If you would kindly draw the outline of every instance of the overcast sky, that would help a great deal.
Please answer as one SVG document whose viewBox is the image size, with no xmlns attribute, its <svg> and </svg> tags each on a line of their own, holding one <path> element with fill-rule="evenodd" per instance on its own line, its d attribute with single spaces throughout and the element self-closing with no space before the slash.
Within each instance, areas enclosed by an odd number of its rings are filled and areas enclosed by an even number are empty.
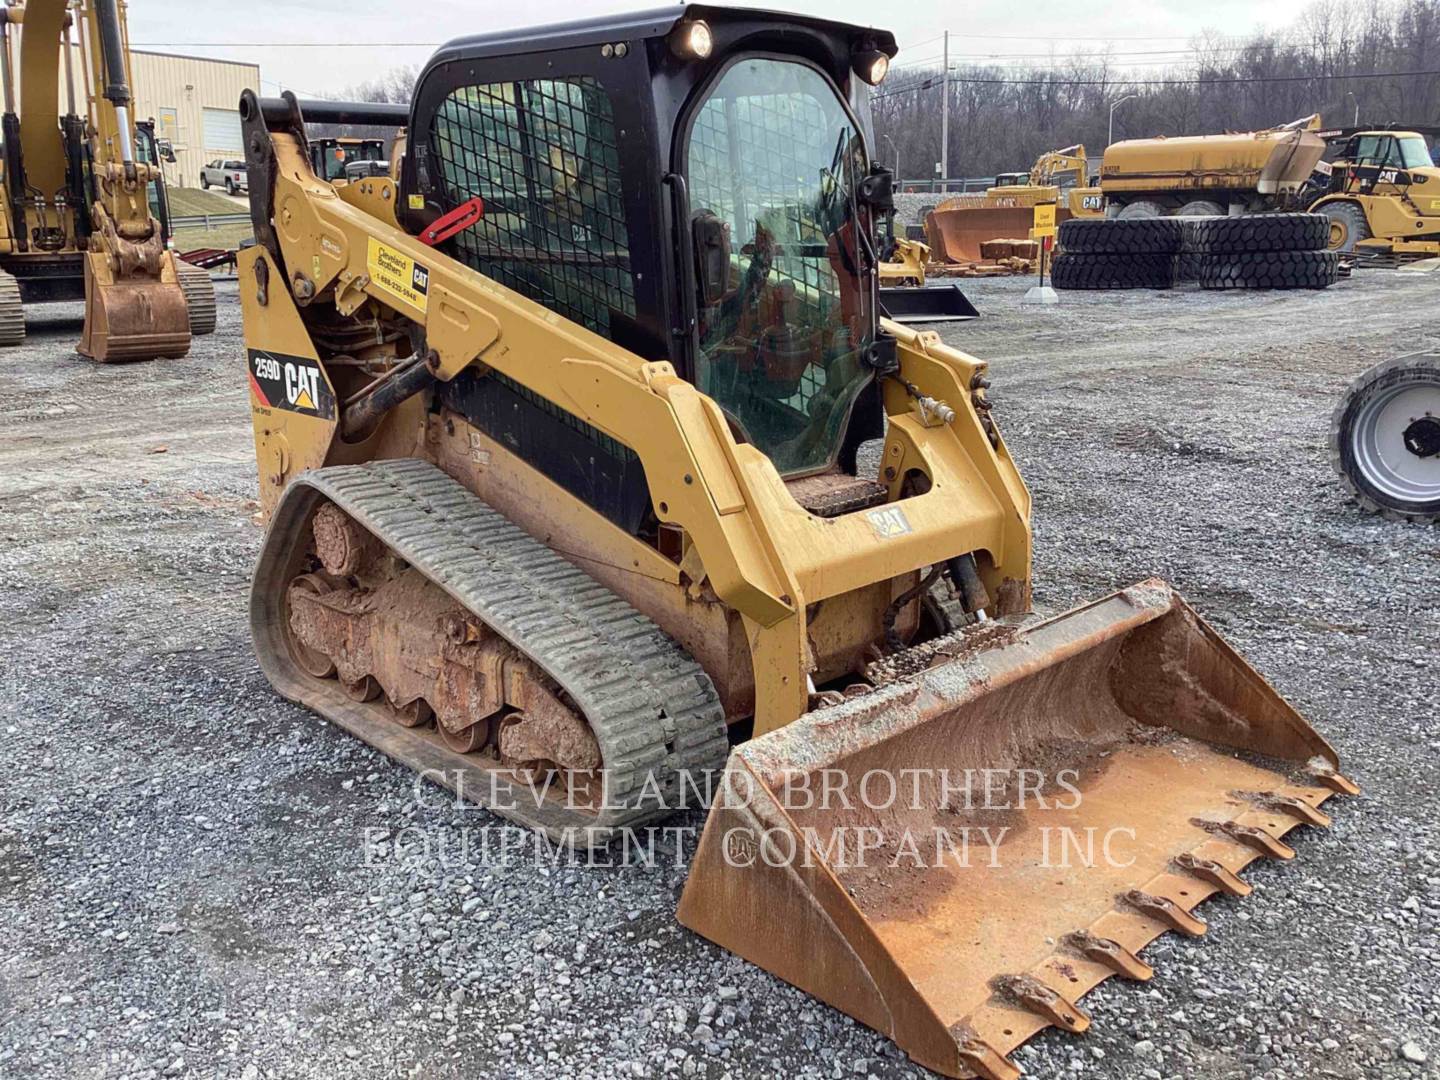
<svg viewBox="0 0 1440 1080">
<path fill-rule="evenodd" d="M 331 96 L 400 64 L 423 64 L 437 43 L 478 32 L 665 5 L 619 0 L 321 0 L 240 0 L 224 3 L 198 3 L 193 0 L 133 0 L 127 8 L 132 42 L 137 47 L 253 61 L 260 65 L 264 94 L 292 88 L 304 96 Z M 897 0 L 776 0 L 748 6 L 781 7 L 842 20 L 883 25 L 895 33 L 902 48 L 898 64 L 940 58 L 942 31 L 952 31 L 952 53 L 961 58 L 1001 57 L 1008 61 L 1025 54 L 1109 49 L 1116 62 L 1154 69 L 1171 61 L 1198 35 L 1208 32 L 1228 37 L 1290 25 L 1307 6 L 1307 0 L 1273 0 L 1260 6 L 1252 0 L 1152 0 L 1143 3 L 1118 0 Z"/>
</svg>

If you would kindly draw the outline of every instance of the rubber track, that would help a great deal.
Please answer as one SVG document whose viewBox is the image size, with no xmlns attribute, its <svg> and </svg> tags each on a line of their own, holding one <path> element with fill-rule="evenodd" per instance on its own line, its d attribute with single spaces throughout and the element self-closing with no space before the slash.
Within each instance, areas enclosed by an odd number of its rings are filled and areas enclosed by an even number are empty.
<svg viewBox="0 0 1440 1080">
<path fill-rule="evenodd" d="M 178 281 L 186 298 L 192 336 L 204 336 L 214 332 L 216 325 L 216 303 L 213 282 L 208 270 L 184 262 L 175 256 Z"/>
<path fill-rule="evenodd" d="M 606 810 L 598 817 L 573 811 L 576 827 L 618 828 L 657 818 L 655 805 L 620 808 L 636 795 L 660 792 L 671 810 L 679 803 L 681 772 L 690 771 L 697 786 L 706 771 L 723 768 L 729 752 L 724 712 L 710 678 L 683 648 L 619 596 L 533 538 L 433 465 L 415 458 L 318 469 L 295 480 L 323 494 L 547 672 L 573 700 L 591 726 L 601 750 L 606 776 Z M 527 823 L 523 809 L 504 814 Z"/>
<path fill-rule="evenodd" d="M 25 340 L 26 328 L 23 305 L 17 280 L 8 272 L 0 271 L 0 347 L 7 347 L 19 345 Z"/>
<path fill-rule="evenodd" d="M 1329 236 L 1329 218 L 1323 214 L 1293 213 L 1264 213 L 1230 217 L 1211 217 L 1195 219 L 1191 234 L 1191 250 L 1198 254 L 1229 255 L 1261 252 L 1322 251 L 1327 247 Z"/>
<path fill-rule="evenodd" d="M 1334 284 L 1338 277 L 1339 253 L 1326 251 L 1276 251 L 1239 254 L 1202 256 L 1199 271 L 1199 284 L 1205 289 L 1322 289 Z"/>
<path fill-rule="evenodd" d="M 1183 219 L 1173 217 L 1121 219 L 1075 218 L 1062 223 L 1059 232 L 1059 247 L 1065 252 L 1076 254 L 1144 255 L 1175 255 L 1181 251 L 1183 238 Z"/>
</svg>

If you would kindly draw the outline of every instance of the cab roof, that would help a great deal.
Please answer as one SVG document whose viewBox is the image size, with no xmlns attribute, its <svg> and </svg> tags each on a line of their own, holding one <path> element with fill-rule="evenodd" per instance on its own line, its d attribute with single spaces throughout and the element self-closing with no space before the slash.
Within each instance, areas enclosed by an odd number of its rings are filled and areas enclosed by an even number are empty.
<svg viewBox="0 0 1440 1080">
<path fill-rule="evenodd" d="M 848 40 L 853 49 L 863 41 L 893 58 L 899 50 L 892 32 L 836 21 L 778 11 L 703 4 L 689 4 L 629 13 L 614 14 L 545 25 L 484 33 L 455 39 L 440 48 L 432 59 L 432 64 L 455 58 L 479 59 L 600 45 L 609 42 L 664 38 L 683 20 L 703 20 L 715 27 L 731 23 L 761 24 L 781 31 L 788 26 Z"/>
</svg>

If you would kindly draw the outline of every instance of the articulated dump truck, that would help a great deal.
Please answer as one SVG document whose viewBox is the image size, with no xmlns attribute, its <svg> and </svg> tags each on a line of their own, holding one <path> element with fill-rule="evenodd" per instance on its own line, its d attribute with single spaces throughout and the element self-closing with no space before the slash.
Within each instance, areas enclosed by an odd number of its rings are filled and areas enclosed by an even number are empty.
<svg viewBox="0 0 1440 1080">
<path fill-rule="evenodd" d="M 240 287 L 265 534 L 250 598 L 258 662 L 277 690 L 402 762 L 562 844 L 612 844 L 696 797 L 711 803 L 678 913 L 683 924 L 893 1038 L 914 1060 L 949 1076 L 1015 1077 L 1010 1051 L 1046 1027 L 1084 1032 L 1083 995 L 1108 977 L 1149 978 L 1142 950 L 1162 933 L 1202 934 L 1201 901 L 1250 891 L 1239 873 L 1256 858 L 1290 859 L 1287 832 L 1328 822 L 1322 803 L 1352 791 L 1333 749 L 1166 584 L 1148 580 L 1053 618 L 1031 614 L 1031 500 L 1002 437 L 983 361 L 878 315 L 876 238 L 892 209 L 889 173 L 874 164 L 863 102 L 897 51 L 891 34 L 814 18 L 697 5 L 457 40 L 435 54 L 416 84 L 398 177 L 365 177 L 337 188 L 314 172 L 305 122 L 381 122 L 362 106 L 244 96 L 241 107 L 257 245 L 241 253 Z"/>
</svg>

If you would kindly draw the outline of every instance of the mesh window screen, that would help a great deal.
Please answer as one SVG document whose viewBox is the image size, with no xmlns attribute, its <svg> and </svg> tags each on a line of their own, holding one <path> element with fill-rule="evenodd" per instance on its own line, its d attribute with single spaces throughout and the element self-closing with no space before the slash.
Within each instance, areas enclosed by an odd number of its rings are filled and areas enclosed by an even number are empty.
<svg viewBox="0 0 1440 1080">
<path fill-rule="evenodd" d="M 455 238 L 457 257 L 481 272 L 570 319 L 608 337 L 612 310 L 634 318 L 636 306 L 621 185 L 616 129 L 609 98 L 596 79 L 581 77 L 563 80 L 536 80 L 475 85 L 454 90 L 436 113 L 431 139 L 454 206 L 479 195 L 485 202 L 484 220 Z"/>
</svg>

